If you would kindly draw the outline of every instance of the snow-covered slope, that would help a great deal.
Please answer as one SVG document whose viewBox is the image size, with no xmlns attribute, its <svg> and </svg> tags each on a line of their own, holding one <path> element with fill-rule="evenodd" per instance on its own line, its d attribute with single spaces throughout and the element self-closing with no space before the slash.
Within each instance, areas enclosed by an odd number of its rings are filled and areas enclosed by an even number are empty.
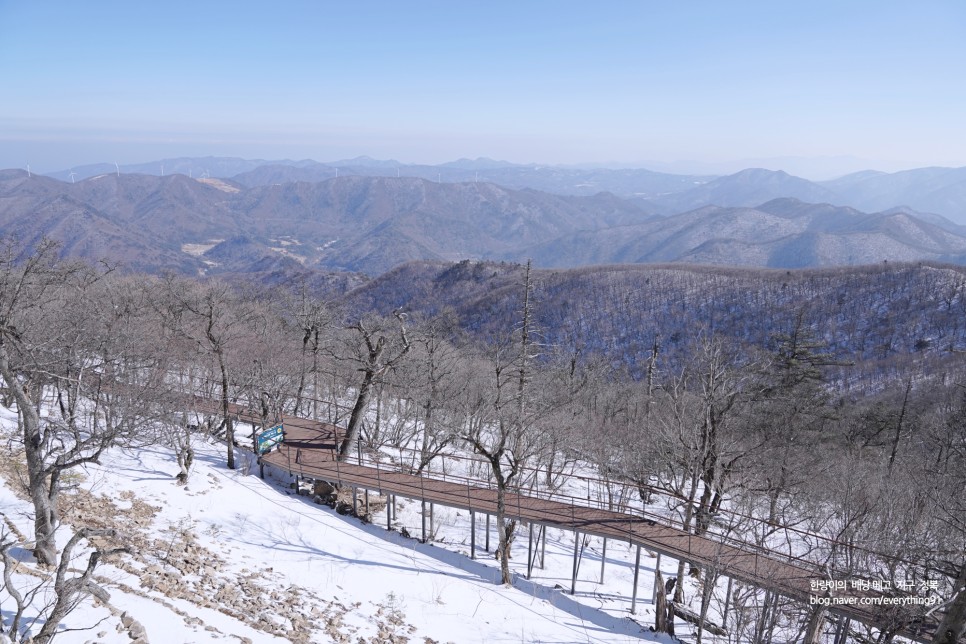
<svg viewBox="0 0 966 644">
<path fill-rule="evenodd" d="M 569 589 L 573 547 L 573 535 L 549 532 L 545 570 L 535 569 L 532 583 L 522 578 L 526 565 L 526 531 L 515 543 L 514 568 L 522 574 L 513 588 L 499 586 L 496 562 L 483 551 L 475 562 L 468 557 L 468 518 L 438 507 L 435 512 L 437 545 L 429 545 L 386 530 L 384 510 L 368 525 L 294 493 L 284 481 L 258 478 L 255 466 L 226 471 L 220 444 L 199 444 L 196 464 L 187 488 L 175 485 L 173 457 L 160 448 L 110 452 L 101 465 L 89 466 L 78 478 L 79 487 L 63 499 L 68 521 L 121 529 L 133 554 L 111 559 L 97 568 L 98 579 L 111 594 L 109 607 L 89 599 L 68 616 L 57 642 L 151 643 L 198 642 L 613 642 L 662 641 L 628 616 L 633 554 L 626 544 L 608 544 L 605 584 L 597 584 L 600 572 L 599 543 L 593 540 L 585 549 L 575 598 L 556 585 Z M 8 479 L 0 490 L 0 510 L 13 528 L 30 537 L 30 505 L 16 495 Z M 642 558 L 637 620 L 651 624 L 652 559 Z M 26 548 L 13 551 L 22 562 L 14 581 L 23 588 L 38 585 L 42 579 Z M 397 527 L 418 534 L 419 503 L 400 503 Z M 5 619 L 9 618 L 10 598 L 0 592 Z M 2 409 L 6 428 L 14 418 Z M 65 543 L 70 528 L 65 526 L 60 537 Z"/>
</svg>

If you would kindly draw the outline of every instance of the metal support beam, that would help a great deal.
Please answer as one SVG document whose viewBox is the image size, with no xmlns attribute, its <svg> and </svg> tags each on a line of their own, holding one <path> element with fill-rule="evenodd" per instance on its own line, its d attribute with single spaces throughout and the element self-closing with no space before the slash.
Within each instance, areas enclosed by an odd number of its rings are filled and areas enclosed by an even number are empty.
<svg viewBox="0 0 966 644">
<path fill-rule="evenodd" d="M 390 503 L 391 495 L 387 495 L 386 511 L 387 519 L 387 530 L 390 531 L 392 530 L 392 511 L 391 513 L 392 508 Z"/>
<path fill-rule="evenodd" d="M 840 644 L 840 639 L 844 624 L 844 616 L 838 616 L 836 622 L 836 626 L 834 635 L 833 640 L 833 644 Z"/>
<path fill-rule="evenodd" d="M 572 581 L 572 585 L 570 593 L 571 595 L 575 594 L 576 581 L 578 569 L 579 559 L 580 533 L 575 530 L 574 536 L 575 540 L 573 560 Z"/>
<path fill-rule="evenodd" d="M 547 526 L 544 524 L 541 528 L 541 548 L 540 565 L 541 571 L 545 569 L 546 540 L 546 534 Z"/>
<path fill-rule="evenodd" d="M 427 539 L 426 534 L 426 503 L 424 499 L 421 503 L 421 513 L 422 535 L 422 542 L 426 543 Z"/>
<path fill-rule="evenodd" d="M 429 536 L 432 541 L 434 530 L 434 503 L 430 502 L 429 522 L 430 526 L 429 532 Z"/>
<path fill-rule="evenodd" d="M 490 551 L 490 514 L 486 514 L 486 521 L 485 544 L 485 551 L 488 552 Z"/>
<path fill-rule="evenodd" d="M 636 551 L 634 573 L 632 593 L 632 600 L 630 612 L 631 614 L 635 614 L 638 587 L 639 571 L 641 546 L 637 544 Z"/>
<path fill-rule="evenodd" d="M 352 488 L 352 500 L 353 514 L 358 516 L 357 497 L 357 488 L 353 486 Z"/>
<path fill-rule="evenodd" d="M 734 578 L 728 577 L 728 581 L 726 590 L 726 594 L 722 616 L 722 628 L 727 629 L 727 624 L 728 614 L 731 598 L 733 579 Z"/>
<path fill-rule="evenodd" d="M 526 578 L 529 580 L 531 577 L 534 559 L 533 548 L 534 537 L 533 532 L 533 523 L 529 522 L 528 539 L 528 549 L 527 572 Z"/>
<path fill-rule="evenodd" d="M 470 510 L 471 526 L 471 559 L 475 559 L 476 546 L 475 529 L 475 515 L 474 511 Z"/>
<path fill-rule="evenodd" d="M 604 537 L 602 547 L 601 557 L 600 584 L 604 584 L 605 565 L 606 561 L 607 543 L 607 539 L 608 538 Z"/>
<path fill-rule="evenodd" d="M 851 623 L 851 619 L 849 618 L 840 617 L 840 633 L 838 630 L 836 634 L 835 644 L 846 644 L 848 637 Z"/>
</svg>

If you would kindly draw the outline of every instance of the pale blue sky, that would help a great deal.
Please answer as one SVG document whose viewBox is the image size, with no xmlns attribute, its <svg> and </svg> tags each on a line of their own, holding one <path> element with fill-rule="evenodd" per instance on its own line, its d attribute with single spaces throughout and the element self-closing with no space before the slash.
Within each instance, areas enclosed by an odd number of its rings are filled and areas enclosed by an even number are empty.
<svg viewBox="0 0 966 644">
<path fill-rule="evenodd" d="M 0 1 L 0 167 L 32 166 L 41 172 L 94 162 L 141 162 L 168 156 L 232 155 L 250 158 L 312 158 L 323 161 L 360 155 L 430 163 L 477 156 L 536 163 L 621 162 L 844 156 L 910 165 L 966 165 L 966 2 L 521 2 L 335 2 L 278 0 L 274 2 Z"/>
</svg>

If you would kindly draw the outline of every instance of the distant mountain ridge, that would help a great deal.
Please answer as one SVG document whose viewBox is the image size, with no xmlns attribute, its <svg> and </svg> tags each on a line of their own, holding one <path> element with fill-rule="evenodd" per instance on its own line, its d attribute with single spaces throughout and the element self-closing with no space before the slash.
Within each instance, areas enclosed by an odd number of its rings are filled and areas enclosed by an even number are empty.
<svg viewBox="0 0 966 644">
<path fill-rule="evenodd" d="M 531 189 L 563 195 L 591 196 L 600 192 L 609 192 L 666 214 L 676 214 L 708 205 L 727 207 L 755 206 L 775 198 L 791 197 L 810 203 L 825 203 L 852 207 L 865 212 L 878 212 L 898 207 L 922 213 L 937 214 L 966 225 L 966 168 L 922 168 L 891 173 L 863 171 L 826 181 L 810 181 L 779 170 L 749 168 L 725 176 L 678 174 L 641 169 L 516 164 L 484 158 L 459 160 L 436 165 L 408 164 L 393 160 L 381 160 L 364 157 L 322 163 L 310 160 L 265 161 L 223 157 L 168 159 L 149 163 L 116 167 L 112 164 L 99 164 L 66 170 L 50 175 L 65 181 L 78 180 L 112 173 L 185 174 L 192 178 L 207 177 L 231 179 L 245 188 L 302 181 L 317 182 L 341 176 L 415 177 L 435 182 L 452 183 L 477 182 L 492 183 L 513 189 Z"/>
<path fill-rule="evenodd" d="M 14 170 L 0 172 L 0 233 L 33 242 L 46 235 L 61 240 L 67 254 L 97 259 L 108 258 L 136 270 L 212 274 L 256 273 L 271 281 L 283 281 L 287 276 L 344 272 L 378 275 L 402 263 L 420 260 L 445 261 L 471 260 L 522 261 L 531 257 L 538 266 L 562 268 L 598 264 L 679 262 L 722 265 L 791 268 L 925 260 L 966 264 L 966 229 L 940 217 L 900 208 L 869 214 L 856 209 L 784 197 L 745 207 L 702 206 L 674 216 L 660 216 L 648 201 L 622 199 L 606 192 L 590 196 L 567 196 L 531 190 L 513 190 L 485 182 L 442 183 L 407 177 L 342 176 L 322 181 L 278 183 L 248 187 L 236 181 L 203 177 L 105 174 L 72 183 Z M 761 185 L 810 187 L 787 175 L 764 171 L 744 173 L 737 179 L 746 185 L 745 200 L 769 194 Z M 697 188 L 717 194 L 721 183 Z"/>
<path fill-rule="evenodd" d="M 851 208 L 807 203 L 782 197 L 752 208 L 707 206 L 674 216 L 649 221 L 634 226 L 580 232 L 570 237 L 553 240 L 533 250 L 534 261 L 540 266 L 567 267 L 576 265 L 678 262 L 704 264 L 782 268 L 872 264 L 884 261 L 912 261 L 927 260 L 966 264 L 966 232 L 948 221 L 944 227 L 902 211 L 868 214 Z"/>
</svg>

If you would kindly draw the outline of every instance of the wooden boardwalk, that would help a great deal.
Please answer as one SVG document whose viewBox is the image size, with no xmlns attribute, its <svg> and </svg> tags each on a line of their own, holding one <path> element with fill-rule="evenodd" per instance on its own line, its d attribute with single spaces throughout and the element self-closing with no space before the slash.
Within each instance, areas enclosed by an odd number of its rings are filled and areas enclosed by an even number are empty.
<svg viewBox="0 0 966 644">
<path fill-rule="evenodd" d="M 808 562 L 786 558 L 753 546 L 725 540 L 719 535 L 697 536 L 676 528 L 637 516 L 524 494 L 506 493 L 506 514 L 509 519 L 628 542 L 674 559 L 684 561 L 806 604 L 815 593 L 811 590 L 811 581 L 827 578 L 817 566 Z M 285 440 L 275 450 L 262 456 L 262 461 L 293 475 L 408 498 L 476 513 L 496 515 L 497 491 L 485 482 L 451 477 L 442 479 L 411 475 L 390 467 L 341 463 L 333 457 L 344 430 L 333 425 L 294 417 L 284 416 Z M 827 608 L 829 613 L 877 627 L 888 627 L 897 611 L 893 608 L 862 605 L 834 605 Z M 242 407 L 233 405 L 231 411 L 238 420 L 255 425 L 261 420 Z M 923 642 L 930 642 L 930 625 L 914 633 L 905 628 L 899 635 Z M 875 597 L 883 593 L 849 590 L 849 595 Z"/>
</svg>

